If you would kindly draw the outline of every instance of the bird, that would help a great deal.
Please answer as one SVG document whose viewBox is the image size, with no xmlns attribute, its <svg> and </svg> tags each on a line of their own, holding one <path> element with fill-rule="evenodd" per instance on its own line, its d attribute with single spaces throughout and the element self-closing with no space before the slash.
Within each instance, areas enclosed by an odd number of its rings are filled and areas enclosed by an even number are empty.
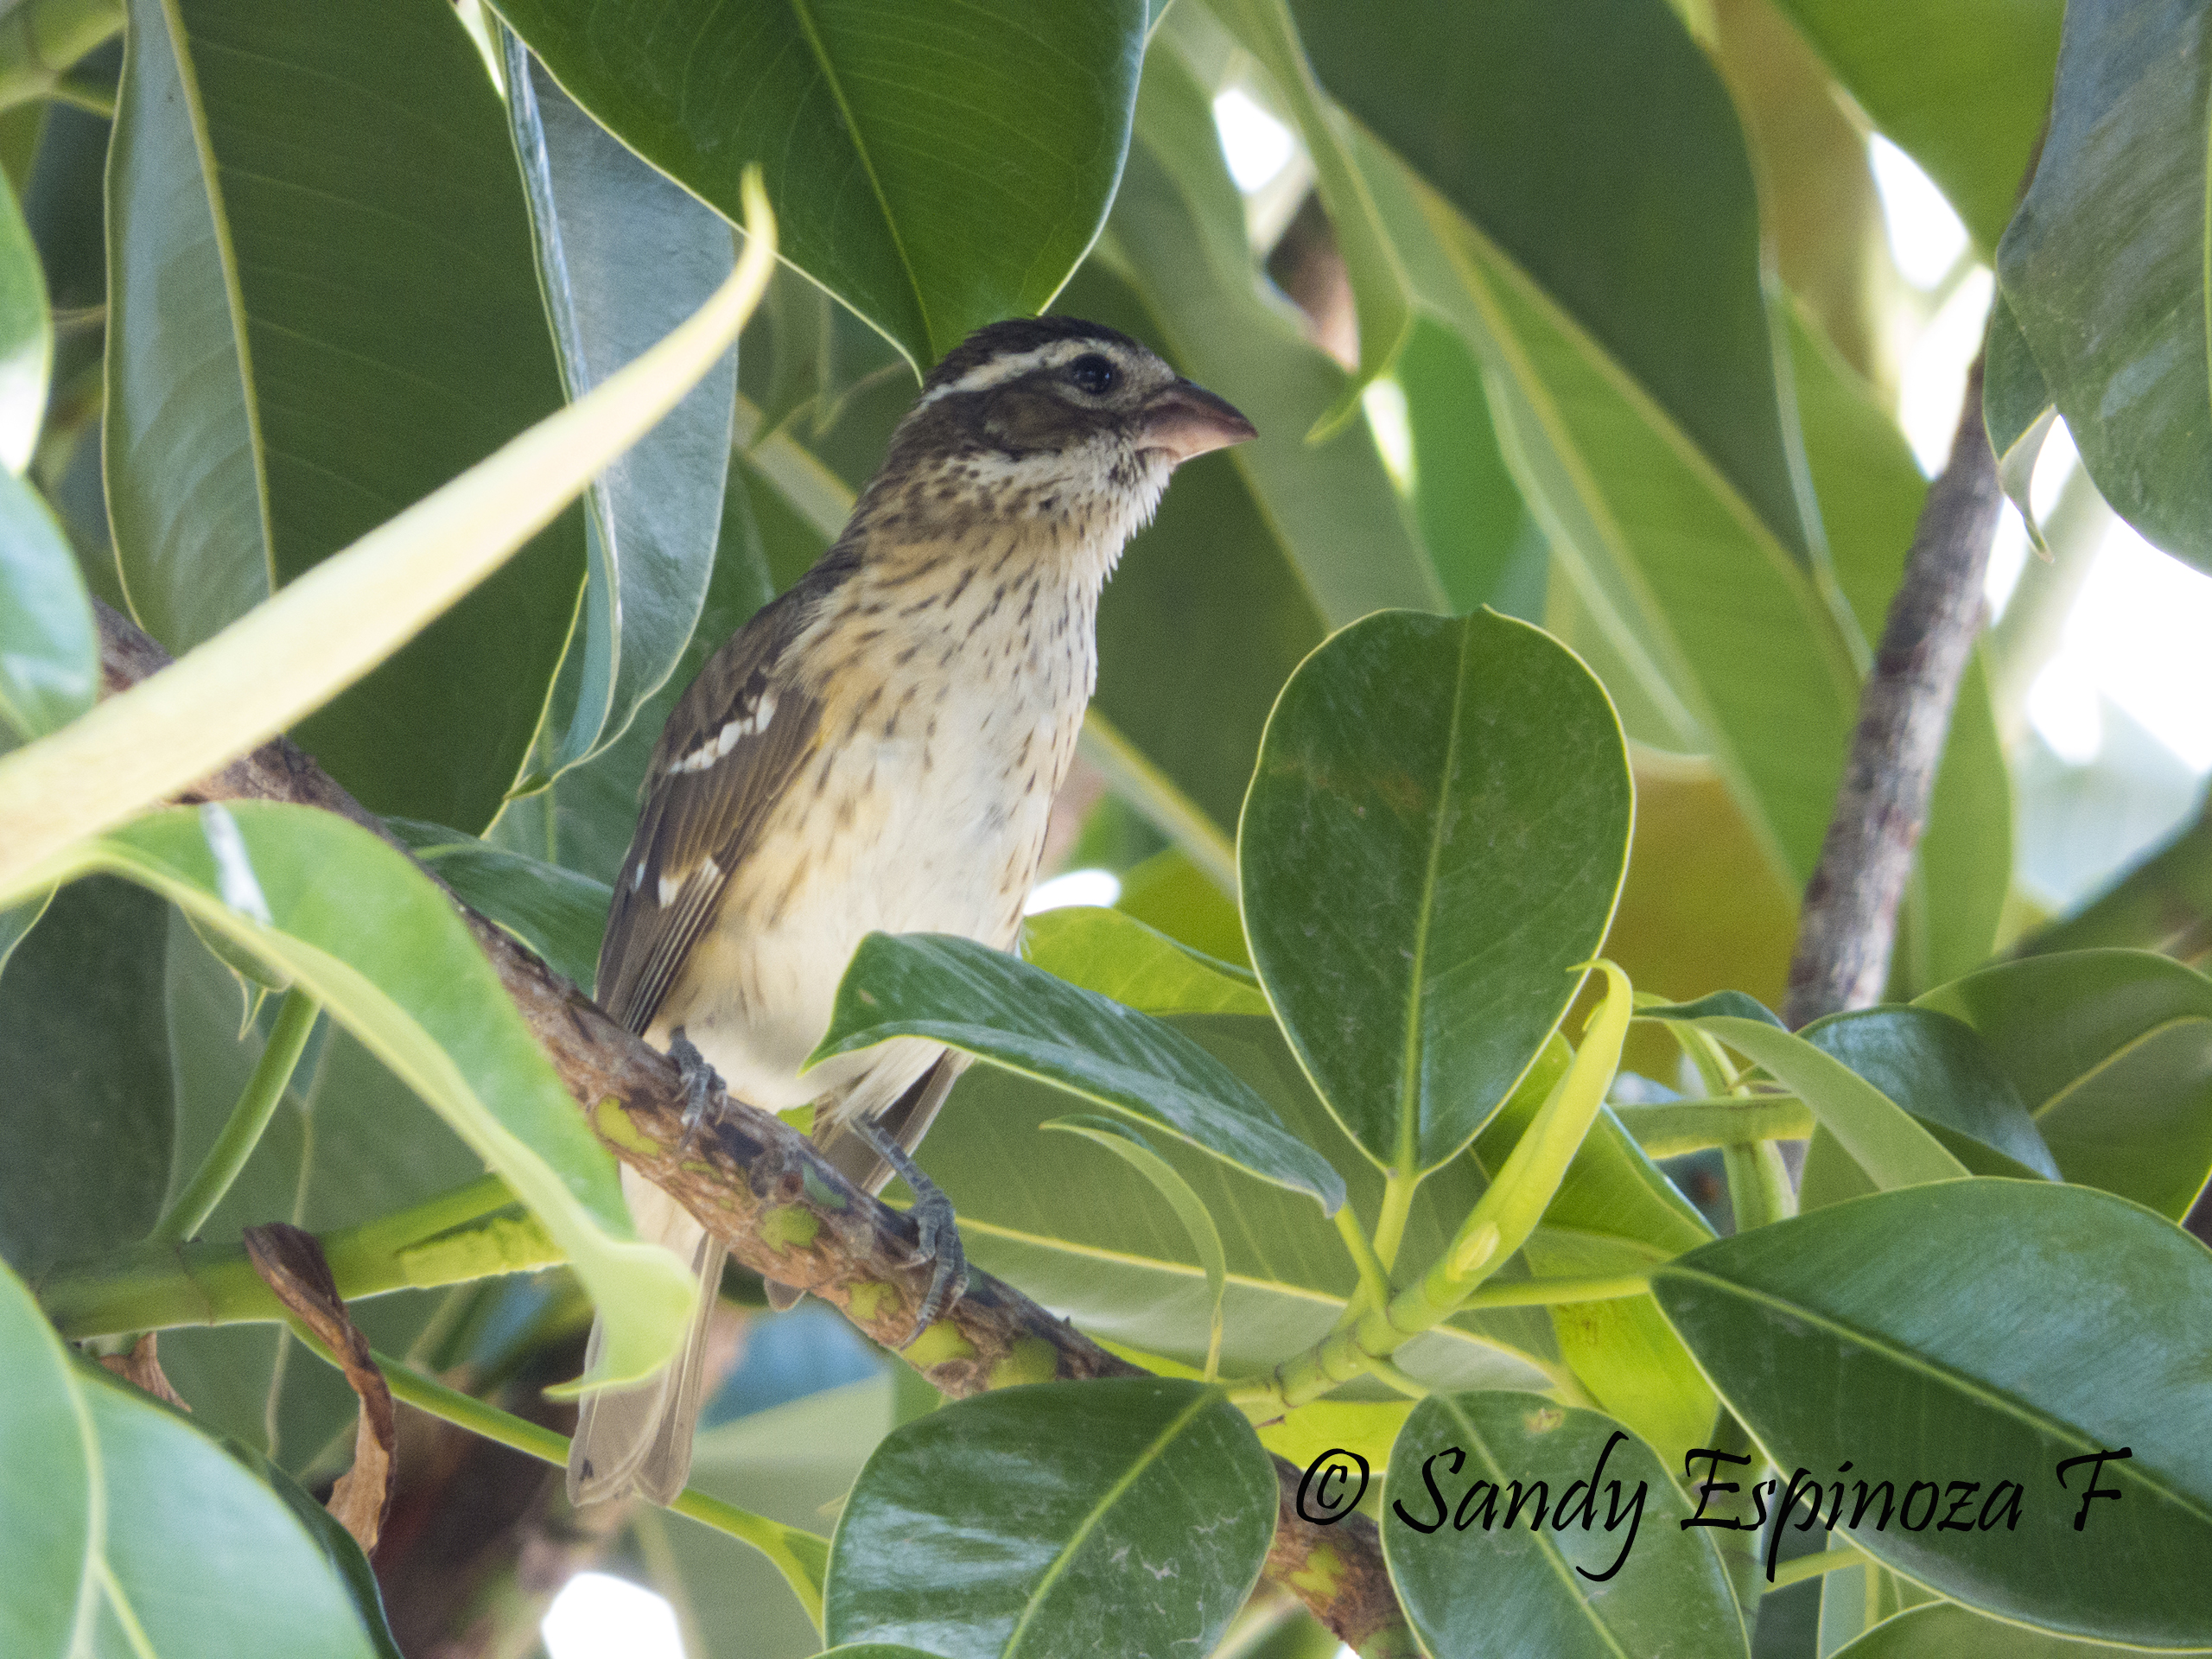
<svg viewBox="0 0 2212 1659">
<path fill-rule="evenodd" d="M 1096 677 L 1095 616 L 1103 585 L 1183 461 L 1257 435 L 1243 414 L 1122 332 L 1074 318 L 1048 315 L 983 326 L 934 365 L 835 543 L 793 587 L 761 609 L 711 658 L 673 707 L 641 785 L 641 815 L 618 878 L 597 970 L 597 1000 L 623 1027 L 676 1058 L 700 1111 L 717 1077 L 734 1096 L 772 1111 L 810 1104 L 823 1155 L 871 1193 L 897 1173 L 912 1190 L 919 1256 L 934 1263 L 917 1336 L 965 1286 L 965 1264 L 950 1205 L 911 1159 L 968 1057 L 909 1037 L 801 1068 L 827 1029 L 841 976 L 868 932 L 949 932 L 1012 950 Z M 668 1246 L 698 1271 L 699 1305 L 677 1358 L 645 1382 L 586 1395 L 572 1444 L 567 1490 L 579 1505 L 636 1492 L 665 1505 L 684 1487 L 703 1389 L 706 1330 L 726 1250 L 681 1206 L 626 1166 L 622 1185 L 639 1235 Z"/>
</svg>

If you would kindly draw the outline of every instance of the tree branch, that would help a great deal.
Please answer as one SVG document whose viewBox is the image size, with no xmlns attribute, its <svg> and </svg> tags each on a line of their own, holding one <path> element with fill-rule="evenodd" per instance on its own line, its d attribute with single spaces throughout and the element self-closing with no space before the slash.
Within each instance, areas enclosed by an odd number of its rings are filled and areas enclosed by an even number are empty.
<svg viewBox="0 0 2212 1659">
<path fill-rule="evenodd" d="M 1848 759 L 1818 865 L 1808 887 L 1790 972 L 1784 1020 L 1794 1029 L 1828 1014 L 1878 1001 L 1887 980 L 1899 905 L 1929 805 L 1959 684 L 1984 615 L 1983 584 L 1992 540 L 2003 499 L 1982 414 L 1982 362 L 1978 356 L 1967 377 L 1965 398 L 1948 464 L 1929 489 L 1901 583 L 1889 610 L 1874 668 L 1865 686 Z"/>
<path fill-rule="evenodd" d="M 512 999 L 596 1132 L 615 1154 L 677 1198 L 749 1268 L 818 1296 L 894 1352 L 929 1287 L 929 1267 L 914 1262 L 914 1228 L 904 1214 L 853 1188 L 808 1141 L 775 1116 L 725 1095 L 720 1119 L 684 1144 L 685 1093 L 674 1063 L 613 1022 L 594 1003 L 500 928 L 454 900 Z M 1142 1374 L 1001 1281 L 973 1269 L 966 1294 L 901 1356 L 947 1395 L 963 1396 L 1014 1383 Z M 1301 1518 L 1294 1502 L 1300 1471 L 1276 1458 L 1281 1503 L 1265 1574 L 1299 1596 L 1341 1640 L 1370 1656 L 1413 1655 L 1416 1648 L 1388 1577 L 1376 1525 L 1356 1514 L 1327 1530 Z M 311 805 L 338 813 L 397 847 L 400 842 L 289 740 L 279 736 L 179 798 L 183 802 L 251 798 Z M 113 695 L 168 664 L 163 650 L 118 612 L 99 604 L 105 694 Z"/>
</svg>

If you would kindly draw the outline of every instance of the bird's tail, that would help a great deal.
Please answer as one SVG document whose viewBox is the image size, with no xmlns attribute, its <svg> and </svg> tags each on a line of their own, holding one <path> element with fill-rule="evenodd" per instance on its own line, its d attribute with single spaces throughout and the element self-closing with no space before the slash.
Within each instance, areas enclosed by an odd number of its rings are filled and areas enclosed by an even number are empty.
<svg viewBox="0 0 2212 1659">
<path fill-rule="evenodd" d="M 669 1504 L 687 1484 L 694 1433 L 704 1401 L 707 1336 L 726 1251 L 681 1205 L 626 1166 L 621 1172 L 624 1191 L 640 1237 L 662 1244 L 692 1262 L 700 1278 L 699 1303 L 682 1349 L 668 1366 L 639 1383 L 588 1395 L 582 1403 L 568 1464 L 567 1490 L 571 1503 L 581 1505 L 621 1497 L 633 1489 L 657 1504 Z M 602 1325 L 595 1319 L 587 1350 L 586 1372 L 597 1363 L 602 1341 Z"/>
</svg>

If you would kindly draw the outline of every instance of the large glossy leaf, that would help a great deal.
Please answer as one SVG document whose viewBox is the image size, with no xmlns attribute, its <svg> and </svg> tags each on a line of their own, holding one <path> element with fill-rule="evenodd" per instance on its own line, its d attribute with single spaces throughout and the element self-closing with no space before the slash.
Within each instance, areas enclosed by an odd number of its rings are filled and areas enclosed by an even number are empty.
<svg viewBox="0 0 2212 1659">
<path fill-rule="evenodd" d="M 54 349 L 54 329 L 40 258 L 13 188 L 0 180 L 0 467 L 20 476 L 29 466 L 46 410 Z"/>
<path fill-rule="evenodd" d="M 1388 612 L 1343 630 L 1306 660 L 1276 704 L 1240 827 L 1240 872 L 1253 961 L 1299 1056 L 1337 1117 L 1376 1163 L 1408 1175 L 1437 1166 L 1466 1144 L 1535 1059 L 1574 996 L 1611 918 L 1625 866 L 1633 798 L 1620 727 L 1601 688 L 1570 652 L 1532 626 L 1485 612 L 1456 620 Z"/>
<path fill-rule="evenodd" d="M 1770 1020 L 1726 1012 L 1705 1012 L 1707 1006 L 1726 1007 L 1725 992 L 1700 1004 L 1639 1010 L 1639 1017 L 1688 1023 L 1735 1049 L 1805 1102 L 1821 1127 L 1828 1130 L 1863 1171 L 1882 1189 L 1953 1180 L 1967 1173 L 1967 1168 L 1920 1122 L 1873 1084 L 1821 1048 Z"/>
<path fill-rule="evenodd" d="M 1121 911 L 1069 906 L 1044 912 L 1025 923 L 1023 954 L 1027 960 L 1056 977 L 1147 1014 L 1229 1014 L 1267 1015 L 1268 1003 L 1249 971 L 1202 955 Z"/>
<path fill-rule="evenodd" d="M 1391 367 L 1414 327 L 1414 316 L 1402 267 L 1368 189 L 1300 45 L 1287 0 L 1215 0 L 1214 12 L 1272 76 L 1301 133 L 1315 169 L 1317 188 L 1326 209 L 1351 289 L 1359 327 L 1359 372 L 1316 429 L 1317 434 L 1351 414 L 1362 389 Z"/>
<path fill-rule="evenodd" d="M 2105 1659 L 2126 1650 L 2104 1643 L 2073 1641 L 1978 1616 L 1967 1609 L 1949 1604 L 1915 1608 L 1887 1620 L 1836 1653 L 1836 1659 Z"/>
<path fill-rule="evenodd" d="M 1927 1124 L 1936 1138 L 1975 1173 L 2057 1180 L 2063 1177 L 2020 1096 L 1986 1043 L 1965 1022 L 1928 1007 L 1884 1007 L 1840 1014 L 1804 1028 L 1802 1038 L 1870 1081 L 1891 1100 Z"/>
<path fill-rule="evenodd" d="M 41 1656 L 67 1654 L 97 1592 L 94 1576 L 105 1540 L 97 1489 L 98 1452 L 66 1351 L 20 1280 L 0 1266 L 0 1358 L 9 1376 L 9 1410 L 0 1414 L 0 1523 L 8 1529 L 11 1572 L 0 1592 L 0 1645 L 11 1653 Z"/>
<path fill-rule="evenodd" d="M 1757 194 L 1741 130 L 1719 77 L 1663 1 L 1542 0 L 1429 0 L 1402 9 L 1386 30 L 1352 0 L 1294 0 L 1294 11 L 1322 85 L 1464 213 L 1663 410 L 1773 539 L 1802 562 L 1819 547 L 1762 286 Z"/>
<path fill-rule="evenodd" d="M 1976 1028 L 2012 1082 L 2066 1179 L 2120 1193 L 2179 1222 L 2187 1213 L 2212 1171 L 2212 982 L 2170 958 L 2139 951 L 2098 950 L 2033 957 L 1991 968 L 1928 994 L 1920 1004 L 1955 1015 Z"/>
<path fill-rule="evenodd" d="M 1520 1392 L 1433 1395 L 1418 1405 L 1399 1435 L 1382 1536 L 1394 1584 L 1426 1652 L 1440 1659 L 1597 1659 L 1679 1649 L 1715 1658 L 1749 1652 L 1744 1620 L 1707 1534 L 1683 1528 L 1691 1512 L 1658 1457 L 1609 1417 Z"/>
<path fill-rule="evenodd" d="M 1168 1133 L 1274 1182 L 1312 1195 L 1332 1215 L 1344 1199 L 1344 1180 L 1320 1155 L 1287 1133 L 1272 1109 L 1226 1068 L 1168 1026 L 1098 995 L 1067 984 L 1014 957 L 954 935 L 870 935 L 864 939 L 840 985 L 830 1026 L 809 1064 L 901 1036 L 925 1037 L 1075 1093 Z"/>
<path fill-rule="evenodd" d="M 510 111 L 537 233 L 541 276 L 569 394 L 579 397 L 690 315 L 728 275 L 734 253 L 731 229 L 715 213 L 637 157 L 574 104 L 512 35 L 502 30 Z M 620 735 L 636 712 L 668 677 L 695 629 L 713 569 L 728 467 L 737 367 L 733 350 L 648 434 L 594 481 L 590 496 L 589 572 L 575 639 L 572 706 L 554 712 L 567 721 L 541 763 L 550 771 L 565 770 Z"/>
<path fill-rule="evenodd" d="M 64 886 L 11 958 L 0 984 L 0 1069 L 10 1080 L 1 1118 L 10 1148 L 0 1163 L 0 1256 L 34 1278 L 60 1260 L 93 1255 L 141 1237 L 159 1215 L 171 1163 L 170 1045 L 161 1007 L 165 908 L 156 898 L 120 882 L 98 879 Z"/>
<path fill-rule="evenodd" d="M 287 1504 L 181 1418 L 95 1370 L 74 1367 L 20 1281 L 0 1268 L 0 1363 L 10 1379 L 10 1409 L 0 1421 L 8 1454 L 0 1467 L 0 1522 L 10 1539 L 10 1571 L 0 1590 L 0 1636 L 10 1654 L 118 1653 L 176 1659 L 286 1654 L 317 1659 L 375 1659 L 377 1652 L 340 1573 Z"/>
<path fill-rule="evenodd" d="M 1101 251 L 1114 255 L 1147 304 L 1177 366 L 1237 405 L 1261 435 L 1230 453 L 1323 617 L 1339 625 L 1387 606 L 1441 608 L 1445 595 L 1402 500 L 1382 463 L 1363 416 L 1320 444 L 1308 442 L 1309 430 L 1351 397 L 1354 380 L 1302 335 L 1291 315 L 1262 299 L 1241 200 L 1227 171 L 1205 92 L 1169 44 L 1152 52 L 1138 102 L 1136 139 Z"/>
<path fill-rule="evenodd" d="M 2207 67 L 2212 12 L 2196 0 L 2080 0 L 2068 7 L 2047 137 L 2033 183 L 1998 250 L 2002 291 L 2103 497 L 2151 542 L 2203 568 L 2212 562 L 2212 381 L 2207 369 L 2207 130 L 2212 117 L 2212 67 Z"/>
<path fill-rule="evenodd" d="M 340 0 L 272 18 L 239 0 L 141 0 L 133 9 L 111 170 L 111 310 L 106 437 L 107 484 L 124 585 L 139 620 L 181 653 L 559 407 L 562 386 L 537 289 L 527 217 L 496 92 L 459 18 L 438 0 Z M 505 570 L 350 694 L 296 728 L 302 744 L 373 809 L 480 829 L 523 762 L 569 629 L 583 569 L 581 518 L 573 513 L 536 538 Z"/>
<path fill-rule="evenodd" d="M 1209 1650 L 1253 1585 L 1274 1531 L 1275 1473 L 1243 1416 L 1207 1386 L 1158 1377 L 1006 1389 L 961 1402 L 899 1428 L 877 1448 L 846 1502 L 834 1540 L 825 1601 L 826 1634 L 832 1642 L 906 1642 L 949 1658 Z"/>
<path fill-rule="evenodd" d="M 862 315 L 924 369 L 984 322 L 1044 308 L 1087 249 L 1105 214 L 1125 154 L 1144 38 L 1142 0 L 996 0 L 920 12 L 887 0 L 816 0 L 798 8 L 760 0 L 712 8 L 662 0 L 612 23 L 582 0 L 507 0 L 499 9 L 571 94 L 631 148 L 734 219 L 741 168 L 760 162 L 780 223 L 784 256 Z"/>
<path fill-rule="evenodd" d="M 1639 718 L 1643 741 L 1673 751 L 1709 753 L 1780 880 L 1795 888 L 1815 866 L 1855 713 L 1861 644 L 1824 559 L 1808 563 L 1774 535 L 1667 410 L 1634 385 L 1622 364 L 1489 239 L 1372 138 L 1359 151 L 1424 308 L 1465 339 L 1481 362 L 1501 448 L 1585 620 L 1567 639 L 1603 668 L 1624 709 Z"/>
<path fill-rule="evenodd" d="M 1043 1084 L 977 1065 L 964 1073 L 918 1156 L 954 1202 L 971 1258 L 1107 1340 L 1198 1368 L 1209 1347 L 1209 1306 L 1205 1270 L 1185 1231 L 1141 1177 L 1061 1135 L 1039 1133 L 1042 1124 L 1066 1115 L 1067 1096 Z M 1224 1373 L 1249 1376 L 1296 1355 L 1325 1335 L 1357 1281 L 1342 1238 L 1306 1198 L 1166 1137 L 1149 1138 L 1217 1220 L 1226 1256 Z M 1326 1113 L 1270 1020 L 1219 1015 L 1177 1018 L 1171 1022 L 1265 1099 L 1293 1132 L 1344 1172 L 1351 1209 L 1370 1225 L 1382 1201 L 1382 1178 Z M 1519 1306 L 1465 1312 L 1399 1350 L 1396 1363 L 1433 1388 L 1547 1388 L 1563 1376 L 1557 1342 L 1544 1308 Z M 1414 1194 L 1402 1255 L 1424 1263 L 1441 1253 L 1485 1185 L 1480 1167 L 1464 1158 L 1435 1171 Z M 1635 1239 L 1588 1236 L 1575 1239 L 1611 1272 L 1640 1272 L 1666 1254 Z"/>
<path fill-rule="evenodd" d="M 248 803 L 158 813 L 73 852 L 72 870 L 109 870 L 152 888 L 207 925 L 290 975 L 424 1099 L 538 1216 L 575 1266 L 607 1319 L 603 1381 L 637 1377 L 664 1360 L 679 1336 L 693 1297 L 689 1275 L 667 1251 L 633 1240 L 613 1167 L 448 900 L 400 855 L 346 820 L 313 809 Z"/>
<path fill-rule="evenodd" d="M 1776 0 L 1824 58 L 1841 85 L 1877 126 L 1913 156 L 1947 195 L 1983 251 L 1993 250 L 2010 218 L 2050 101 L 2064 0 L 1958 0 L 1900 10 L 1873 0 Z"/>
<path fill-rule="evenodd" d="M 2056 1632 L 2152 1647 L 2199 1646 L 2212 1626 L 2212 1586 L 2195 1567 L 2212 1548 L 2212 1387 L 2202 1359 L 2212 1342 L 2212 1253 L 2175 1227 L 2124 1200 L 2078 1187 L 1973 1179 L 1871 1196 L 1715 1243 L 1656 1269 L 1651 1281 L 1662 1307 L 1735 1411 L 1781 1469 L 1831 1484 L 1848 1459 L 1853 1505 L 1863 1484 L 1872 1502 L 1847 1536 L 1878 1561 L 1970 1606 Z M 2088 1465 L 2057 1474 L 2061 1460 L 2126 1447 L 2132 1455 L 2104 1463 L 2097 1484 L 2124 1496 L 2094 1503 L 2077 1532 Z M 1975 1481 L 1967 1530 L 1931 1524 L 1933 1503 L 1957 1500 L 1952 1481 Z M 1885 1526 L 1883 1482 L 1906 1508 Z M 2020 1487 L 2017 1524 L 1998 1482 Z"/>
<path fill-rule="evenodd" d="M 0 760 L 0 893 L 18 888 L 30 867 L 151 804 L 173 796 L 369 674 L 505 563 L 601 470 L 653 426 L 726 351 L 755 305 L 772 269 L 773 231 L 754 177 L 753 240 L 730 277 L 693 316 L 619 373 L 322 563 L 150 680 L 106 700 L 64 729 Z"/>
<path fill-rule="evenodd" d="M 92 610 L 73 550 L 45 505 L 29 485 L 11 476 L 0 477 L 0 728 L 27 741 L 57 728 L 90 707 L 97 688 L 99 659 Z"/>
<path fill-rule="evenodd" d="M 581 988 L 592 985 L 611 899 L 609 886 L 569 869 L 437 826 L 400 820 L 391 825 L 420 859 L 465 902 L 512 933 Z"/>
</svg>

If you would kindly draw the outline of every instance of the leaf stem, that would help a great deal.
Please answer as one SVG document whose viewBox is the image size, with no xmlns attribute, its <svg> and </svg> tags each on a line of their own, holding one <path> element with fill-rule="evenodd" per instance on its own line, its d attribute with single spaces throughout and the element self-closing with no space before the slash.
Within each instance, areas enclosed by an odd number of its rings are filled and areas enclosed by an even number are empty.
<svg viewBox="0 0 2212 1659">
<path fill-rule="evenodd" d="M 1778 1148 L 1770 1140 L 1726 1145 L 1723 1148 L 1725 1173 L 1738 1236 L 1796 1214 L 1795 1193 Z"/>
<path fill-rule="evenodd" d="M 1486 1284 L 1467 1297 L 1462 1306 L 1468 1309 L 1560 1305 L 1624 1298 L 1644 1294 L 1649 1288 L 1649 1278 L 1642 1274 L 1585 1278 L 1544 1278 Z"/>
<path fill-rule="evenodd" d="M 260 1058 L 225 1125 L 192 1177 L 148 1236 L 152 1243 L 180 1243 L 196 1235 L 221 1201 L 254 1151 L 283 1096 L 320 1016 L 320 1003 L 302 988 L 296 987 L 286 994 Z"/>
<path fill-rule="evenodd" d="M 1600 963 L 1609 987 L 1573 1060 L 1516 1145 L 1495 1181 L 1471 1210 L 1452 1243 L 1420 1281 L 1276 1370 L 1270 1379 L 1275 1409 L 1287 1411 L 1326 1393 L 1461 1309 L 1494 1269 L 1518 1250 L 1535 1230 L 1601 1107 L 1616 1071 L 1633 1011 L 1633 989 L 1625 974 L 1611 963 Z"/>
<path fill-rule="evenodd" d="M 1847 1543 L 1832 1543 L 1826 1551 L 1794 1559 L 1777 1565 L 1771 1582 L 1765 1586 L 1764 1593 L 1771 1594 L 1788 1586 L 1837 1570 L 1873 1565 L 1871 1558 L 1855 1546 Z"/>
<path fill-rule="evenodd" d="M 526 1214 L 503 1214 L 517 1203 L 512 1192 L 497 1176 L 488 1176 L 398 1212 L 321 1237 L 340 1295 L 350 1301 L 393 1290 L 429 1287 L 556 1265 L 563 1259 L 539 1224 Z M 61 1332 L 73 1340 L 180 1325 L 278 1321 L 286 1311 L 255 1271 L 240 1243 L 143 1243 L 89 1264 L 58 1271 L 39 1287 L 41 1304 Z"/>
<path fill-rule="evenodd" d="M 1363 1301 L 1367 1306 L 1386 1306 L 1391 1296 L 1388 1276 L 1361 1226 L 1349 1200 L 1338 1210 L 1334 1221 L 1351 1255 L 1359 1278 L 1358 1294 L 1353 1299 L 1355 1306 Z"/>
<path fill-rule="evenodd" d="M 1374 1255 L 1384 1275 L 1394 1267 L 1408 1223 L 1414 1198 L 1422 1177 L 1395 1169 L 1387 1175 L 1382 1206 L 1374 1239 Z"/>
<path fill-rule="evenodd" d="M 822 1579 L 828 1558 L 828 1540 L 753 1513 L 687 1487 L 668 1508 L 752 1546 L 778 1567 L 819 1633 L 823 1627 Z M 557 1466 L 566 1466 L 570 1439 L 443 1385 L 384 1353 L 371 1351 L 395 1398 L 493 1441 Z"/>
<path fill-rule="evenodd" d="M 1643 1105 L 1615 1105 L 1615 1115 L 1647 1154 L 1656 1159 L 1738 1143 L 1808 1138 L 1815 1124 L 1809 1109 L 1793 1095 L 1760 1095 L 1749 1096 L 1731 1096 Z"/>
</svg>

